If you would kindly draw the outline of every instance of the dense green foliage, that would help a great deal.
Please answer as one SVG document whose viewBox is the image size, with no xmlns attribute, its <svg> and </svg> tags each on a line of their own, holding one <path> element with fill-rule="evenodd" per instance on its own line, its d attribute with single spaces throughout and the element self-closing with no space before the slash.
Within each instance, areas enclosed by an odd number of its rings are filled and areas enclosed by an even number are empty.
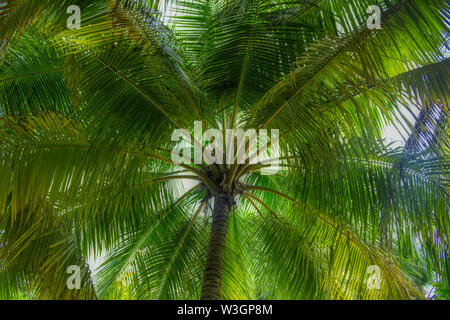
<svg viewBox="0 0 450 320">
<path fill-rule="evenodd" d="M 449 62 L 444 53 L 448 48 L 449 3 L 441 0 L 188 0 L 184 1 L 120 0 L 13 0 L 0 3 L 0 234 L 0 298 L 79 299 L 200 299 L 215 197 L 224 192 L 234 201 L 228 220 L 221 290 L 222 299 L 424 299 L 423 284 L 438 277 L 443 289 L 450 287 L 449 248 L 450 228 L 449 205 Z M 201 120 L 206 128 L 279 129 L 281 165 L 277 175 L 260 175 L 260 169 L 269 164 L 175 165 L 171 159 L 171 133 L 178 128 L 192 130 L 195 120 Z M 383 129 L 391 123 L 406 127 L 405 147 L 393 147 L 382 140 Z M 382 29 L 368 29 L 366 8 L 376 3 L 382 8 Z M 70 291 L 66 285 L 69 265 L 81 266 L 82 289 Z M 68 5 L 79 5 L 82 13 L 81 29 L 67 29 Z M 367 287 L 368 266 L 379 266 L 382 280 L 379 290 Z M 94 267 L 87 265 L 92 261 L 102 262 Z"/>
</svg>

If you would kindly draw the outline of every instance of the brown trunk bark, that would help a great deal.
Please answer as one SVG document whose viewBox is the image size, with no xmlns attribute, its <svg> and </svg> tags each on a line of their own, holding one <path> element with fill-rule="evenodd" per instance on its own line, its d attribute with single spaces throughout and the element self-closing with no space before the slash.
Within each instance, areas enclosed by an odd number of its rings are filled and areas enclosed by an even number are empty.
<svg viewBox="0 0 450 320">
<path fill-rule="evenodd" d="M 208 251 L 205 266 L 204 277 L 202 285 L 201 298 L 203 300 L 219 300 L 221 295 L 221 287 L 223 263 L 227 230 L 228 219 L 232 204 L 232 197 L 227 194 L 219 194 L 214 197 L 214 207 L 212 219 L 212 224 Z"/>
</svg>

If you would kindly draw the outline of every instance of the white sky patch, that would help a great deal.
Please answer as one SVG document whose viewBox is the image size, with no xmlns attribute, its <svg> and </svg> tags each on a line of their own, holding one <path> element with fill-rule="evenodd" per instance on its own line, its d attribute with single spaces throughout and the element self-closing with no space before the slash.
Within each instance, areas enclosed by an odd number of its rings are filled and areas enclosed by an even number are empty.
<svg viewBox="0 0 450 320">
<path fill-rule="evenodd" d="M 175 17 L 178 15 L 177 5 L 172 3 L 168 3 L 168 5 L 166 8 L 166 3 L 167 2 L 163 1 L 160 3 L 160 7 L 159 10 L 164 13 L 163 14 L 162 20 L 165 25 L 171 28 L 174 24 L 174 21 L 171 19 Z"/>
<path fill-rule="evenodd" d="M 394 123 L 385 127 L 383 132 L 382 137 L 386 139 L 386 144 L 393 143 L 392 147 L 401 147 L 405 146 L 406 140 L 410 134 L 411 130 L 405 122 L 399 120 L 402 119 L 401 114 L 405 117 L 410 124 L 414 125 L 416 121 L 414 117 L 418 116 L 420 111 L 416 108 L 410 105 L 410 109 L 414 111 L 414 116 L 409 110 L 408 112 L 407 107 L 403 106 L 396 114 L 398 120 L 394 120 Z"/>
</svg>

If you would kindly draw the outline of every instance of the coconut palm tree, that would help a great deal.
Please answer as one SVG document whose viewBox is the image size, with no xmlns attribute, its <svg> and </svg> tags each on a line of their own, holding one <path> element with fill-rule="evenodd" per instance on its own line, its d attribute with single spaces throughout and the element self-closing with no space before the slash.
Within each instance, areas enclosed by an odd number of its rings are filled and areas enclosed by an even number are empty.
<svg viewBox="0 0 450 320">
<path fill-rule="evenodd" d="M 423 298 L 399 261 L 407 257 L 424 257 L 428 272 L 449 283 L 448 244 L 450 229 L 448 198 L 448 116 L 449 86 L 447 49 L 449 4 L 440 0 L 290 0 L 200 0 L 176 1 L 126 0 L 13 0 L 0 3 L 0 298 L 79 299 L 410 299 Z M 260 158 L 243 138 L 224 151 L 223 158 L 233 160 L 229 163 L 219 161 L 220 138 L 205 131 L 227 135 L 227 130 L 279 130 L 279 140 L 258 141 Z M 410 137 L 402 148 L 383 141 L 383 129 L 393 123 Z M 184 159 L 208 153 L 217 161 L 174 161 L 173 153 L 182 144 Z M 81 8 L 81 28 L 68 28 L 67 19 L 72 19 L 71 4 Z M 174 132 L 182 132 L 184 143 L 172 138 Z M 204 136 L 195 136 L 195 124 L 199 123 Z M 238 150 L 247 157 L 237 162 Z M 250 131 L 249 141 L 257 136 Z"/>
</svg>

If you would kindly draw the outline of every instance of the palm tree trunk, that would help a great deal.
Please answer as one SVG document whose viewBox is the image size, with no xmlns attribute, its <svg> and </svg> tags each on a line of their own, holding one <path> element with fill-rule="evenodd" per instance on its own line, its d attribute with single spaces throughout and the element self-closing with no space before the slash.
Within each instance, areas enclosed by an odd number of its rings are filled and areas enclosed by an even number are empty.
<svg viewBox="0 0 450 320">
<path fill-rule="evenodd" d="M 226 238 L 228 219 L 232 204 L 233 198 L 228 194 L 222 193 L 214 196 L 214 206 L 211 231 L 208 251 L 206 260 L 203 283 L 202 282 L 201 300 L 219 300 L 221 293 L 222 272 Z"/>
</svg>

